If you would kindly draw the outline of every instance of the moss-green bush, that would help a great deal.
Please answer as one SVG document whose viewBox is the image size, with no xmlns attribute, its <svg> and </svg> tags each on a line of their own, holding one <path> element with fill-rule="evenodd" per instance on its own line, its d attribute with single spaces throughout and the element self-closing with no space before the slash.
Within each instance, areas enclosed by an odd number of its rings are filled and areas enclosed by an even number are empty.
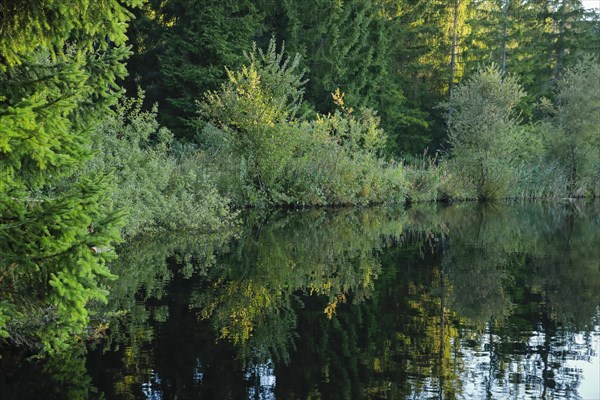
<svg viewBox="0 0 600 400">
<path fill-rule="evenodd" d="M 117 107 L 115 115 L 106 120 L 94 133 L 94 147 L 95 155 L 87 167 L 89 172 L 101 175 L 108 174 L 112 177 L 114 207 L 125 209 L 128 213 L 127 223 L 124 228 L 124 234 L 129 237 L 142 233 L 147 233 L 163 229 L 173 230 L 178 229 L 210 231 L 219 229 L 230 224 L 233 217 L 227 199 L 219 195 L 216 187 L 211 178 L 202 166 L 203 157 L 197 149 L 181 146 L 175 146 L 171 132 L 160 126 L 156 120 L 156 107 L 149 111 L 141 111 L 142 99 L 123 99 Z"/>
<path fill-rule="evenodd" d="M 303 72 L 297 72 L 298 59 L 284 60 L 282 52 L 276 52 L 273 41 L 267 51 L 254 50 L 248 57 L 249 63 L 237 71 L 229 71 L 229 82 L 223 85 L 219 91 L 209 92 L 199 106 L 203 118 L 208 121 L 198 139 L 208 154 L 213 157 L 218 186 L 224 195 L 231 196 L 233 203 L 242 206 L 288 205 L 299 206 L 366 204 L 389 202 L 404 202 L 408 186 L 402 165 L 385 163 L 379 159 L 386 142 L 385 134 L 379 127 L 379 119 L 373 111 L 366 109 L 356 111 L 346 106 L 342 94 L 338 91 L 331 95 L 339 108 L 334 114 L 318 115 L 312 119 L 298 118 L 295 111 L 301 106 Z"/>
<path fill-rule="evenodd" d="M 476 187 L 477 197 L 483 200 L 495 199 L 505 197 L 514 182 L 510 163 L 511 151 L 515 146 L 513 140 L 518 137 L 515 133 L 519 127 L 519 120 L 515 111 L 517 106 L 525 94 L 521 86 L 514 77 L 504 76 L 496 67 L 492 66 L 481 70 L 471 78 L 462 83 L 452 94 L 450 100 L 444 106 L 447 110 L 447 121 L 449 129 L 449 141 L 452 146 L 451 155 L 455 161 L 455 166 L 459 168 L 457 172 L 470 180 Z"/>
</svg>

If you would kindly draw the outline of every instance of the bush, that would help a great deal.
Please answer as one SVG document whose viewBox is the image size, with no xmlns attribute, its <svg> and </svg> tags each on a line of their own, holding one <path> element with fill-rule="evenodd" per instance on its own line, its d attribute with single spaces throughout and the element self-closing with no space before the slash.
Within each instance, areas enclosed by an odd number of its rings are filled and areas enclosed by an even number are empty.
<svg viewBox="0 0 600 400">
<path fill-rule="evenodd" d="M 249 64 L 234 72 L 228 71 L 229 82 L 223 85 L 220 91 L 208 93 L 200 106 L 200 112 L 208 121 L 198 139 L 218 166 L 218 187 L 239 206 L 282 205 L 330 205 L 404 202 L 407 186 L 401 165 L 388 165 L 378 159 L 386 141 L 385 135 L 379 127 L 379 119 L 373 111 L 366 109 L 355 112 L 344 104 L 343 94 L 338 91 L 332 96 L 339 108 L 333 115 L 317 115 L 316 119 L 307 120 L 296 117 L 296 110 L 301 106 L 303 74 L 296 71 L 299 60 L 296 56 L 291 63 L 283 59 L 283 51 L 277 54 L 273 40 L 265 53 L 256 49 L 248 56 Z"/>
<path fill-rule="evenodd" d="M 233 216 L 226 199 L 218 194 L 215 184 L 202 166 L 202 155 L 195 149 L 175 145 L 171 132 L 156 122 L 156 107 L 149 111 L 141 111 L 143 98 L 136 99 L 122 99 L 117 107 L 115 116 L 109 118 L 94 134 L 94 143 L 95 155 L 87 167 L 91 173 L 112 175 L 114 206 L 128 210 L 129 215 L 123 233 L 129 237 L 162 229 L 174 230 L 179 229 L 210 231 L 217 230 L 231 224 Z"/>
<path fill-rule="evenodd" d="M 556 105 L 551 105 L 545 101 L 548 114 L 544 125 L 546 132 L 547 156 L 549 160 L 557 160 L 567 175 L 568 179 L 567 194 L 571 196 L 598 195 L 598 188 L 600 184 L 600 82 L 600 62 L 597 58 L 588 57 L 583 59 L 571 68 L 567 69 L 559 83 L 557 90 Z"/>
<path fill-rule="evenodd" d="M 452 146 L 451 154 L 461 174 L 468 178 L 475 185 L 478 197 L 483 200 L 499 198 L 506 196 L 511 185 L 513 176 L 511 169 L 511 150 L 516 147 L 512 140 L 519 139 L 515 132 L 519 126 L 519 121 L 514 115 L 514 110 L 525 94 L 516 80 L 509 76 L 503 76 L 496 67 L 492 66 L 481 70 L 470 79 L 460 85 L 453 93 L 448 103 L 441 105 L 448 109 L 447 120 L 449 131 L 449 139 Z"/>
<path fill-rule="evenodd" d="M 460 169 L 454 160 L 448 160 L 437 155 L 434 157 L 430 157 L 424 154 L 422 158 L 412 160 L 405 165 L 407 179 L 410 183 L 409 192 L 410 202 L 429 202 L 442 201 L 449 202 L 455 200 L 464 200 L 477 198 L 476 188 L 471 183 L 464 175 L 460 173 Z"/>
</svg>

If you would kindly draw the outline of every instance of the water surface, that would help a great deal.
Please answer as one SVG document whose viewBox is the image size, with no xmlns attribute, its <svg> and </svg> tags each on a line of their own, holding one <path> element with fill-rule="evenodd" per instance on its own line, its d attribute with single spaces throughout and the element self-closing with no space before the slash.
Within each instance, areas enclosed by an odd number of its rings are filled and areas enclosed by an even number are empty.
<svg viewBox="0 0 600 400">
<path fill-rule="evenodd" d="M 114 269 L 122 278 L 113 285 L 110 305 L 97 311 L 105 326 L 84 349 L 37 364 L 21 360 L 14 371 L 2 373 L 3 398 L 44 398 L 177 399 L 600 399 L 600 203 L 562 204 L 421 206 L 410 209 L 324 210 L 245 215 L 245 227 L 234 236 L 168 235 L 125 245 Z"/>
</svg>

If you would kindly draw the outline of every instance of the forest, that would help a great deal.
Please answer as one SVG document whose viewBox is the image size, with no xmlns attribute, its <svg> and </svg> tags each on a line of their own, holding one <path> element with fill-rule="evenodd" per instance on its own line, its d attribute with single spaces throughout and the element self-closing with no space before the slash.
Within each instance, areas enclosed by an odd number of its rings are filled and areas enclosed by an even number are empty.
<svg viewBox="0 0 600 400">
<path fill-rule="evenodd" d="M 600 11 L 585 8 L 580 0 L 321 0 L 309 1 L 119 0 L 66 2 L 59 0 L 0 0 L 0 344 L 55 354 L 89 333 L 93 306 L 107 301 L 110 284 L 116 277 L 109 267 L 117 244 L 166 231 L 222 232 L 236 229 L 242 209 L 326 207 L 433 202 L 563 199 L 600 195 Z"/>
</svg>

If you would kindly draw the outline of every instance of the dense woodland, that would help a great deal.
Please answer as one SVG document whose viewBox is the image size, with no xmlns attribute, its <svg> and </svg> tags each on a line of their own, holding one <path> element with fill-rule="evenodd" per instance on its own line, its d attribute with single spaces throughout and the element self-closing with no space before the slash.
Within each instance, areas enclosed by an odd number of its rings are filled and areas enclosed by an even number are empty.
<svg viewBox="0 0 600 400">
<path fill-rule="evenodd" d="M 584 9 L 578 0 L 431 1 L 407 0 L 229 1 L 155 0 L 83 0 L 73 4 L 58 0 L 0 0 L 0 334 L 9 344 L 54 352 L 67 346 L 74 336 L 83 335 L 90 321 L 89 305 L 105 301 L 112 275 L 107 265 L 116 253 L 110 249 L 124 239 L 165 230 L 220 231 L 236 227 L 238 211 L 245 207 L 358 205 L 475 199 L 592 197 L 600 192 L 600 15 Z"/>
</svg>

